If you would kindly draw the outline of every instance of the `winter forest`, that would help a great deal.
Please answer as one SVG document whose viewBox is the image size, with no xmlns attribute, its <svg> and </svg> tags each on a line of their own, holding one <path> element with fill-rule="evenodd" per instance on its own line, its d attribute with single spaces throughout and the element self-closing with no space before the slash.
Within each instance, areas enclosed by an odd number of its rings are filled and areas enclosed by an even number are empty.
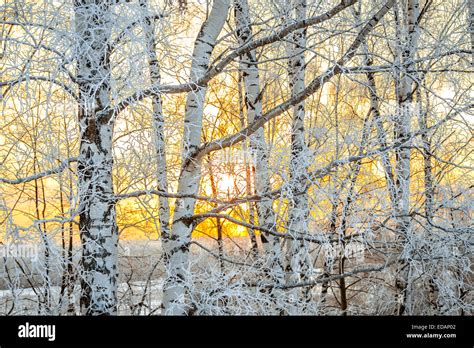
<svg viewBox="0 0 474 348">
<path fill-rule="evenodd" d="M 474 315 L 473 270 L 474 228 L 472 224 L 473 164 L 474 0 L 0 0 L 0 315 Z"/>
</svg>

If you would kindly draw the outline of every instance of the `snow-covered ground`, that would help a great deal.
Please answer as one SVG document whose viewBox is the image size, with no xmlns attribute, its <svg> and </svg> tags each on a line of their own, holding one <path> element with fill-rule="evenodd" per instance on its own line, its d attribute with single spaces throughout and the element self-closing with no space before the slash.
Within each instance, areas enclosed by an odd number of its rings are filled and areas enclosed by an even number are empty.
<svg viewBox="0 0 474 348">
<path fill-rule="evenodd" d="M 162 289 L 163 283 L 162 279 L 148 281 L 135 281 L 127 283 L 119 283 L 118 290 L 119 305 L 118 309 L 120 315 L 139 315 L 160 314 L 160 309 L 162 298 Z M 36 288 L 21 288 L 6 290 L 0 290 L 0 311 L 1 315 L 27 315 L 44 314 L 48 313 L 44 310 L 40 310 L 38 303 L 38 299 L 43 297 L 45 289 L 43 286 Z M 49 314 L 53 315 L 64 314 L 67 310 L 67 305 L 64 301 L 60 301 L 60 286 L 53 286 L 49 288 L 52 306 L 49 308 Z M 80 290 L 76 287 L 72 296 L 73 301 L 77 302 Z"/>
<path fill-rule="evenodd" d="M 192 284 L 191 299 L 196 306 L 196 314 L 272 314 L 268 309 L 273 305 L 267 296 L 262 296 L 264 289 L 259 287 L 258 282 L 262 280 L 262 276 L 245 254 L 248 249 L 248 238 L 234 238 L 225 242 L 225 274 L 221 273 L 221 265 L 216 257 L 218 253 L 217 243 L 209 238 L 196 238 L 191 246 L 191 271 L 187 277 Z M 51 249 L 49 260 L 49 286 L 45 286 L 47 278 L 43 270 L 45 260 L 42 252 L 37 259 L 7 257 L 0 260 L 0 315 L 53 314 L 51 315 L 79 314 L 79 305 L 80 287 L 76 277 L 74 289 L 63 289 L 61 295 L 63 270 L 60 250 L 57 246 Z M 118 313 L 122 315 L 152 315 L 161 314 L 162 293 L 165 275 L 161 252 L 161 242 L 141 239 L 140 241 L 121 241 L 119 251 Z M 356 284 L 364 288 L 352 302 L 351 310 L 356 314 L 389 314 L 391 304 L 386 301 L 392 298 L 390 290 L 369 281 Z M 312 287 L 312 314 L 337 314 L 338 308 L 333 292 L 338 292 L 337 284 L 333 283 L 333 289 L 329 290 L 325 309 L 321 313 L 321 284 Z M 322 268 L 317 263 L 313 277 L 321 276 Z M 80 259 L 80 249 L 74 251 L 75 266 Z M 378 277 L 390 277 L 388 273 L 378 273 Z M 245 284 L 258 284 L 251 287 Z M 69 307 L 69 301 L 75 305 Z"/>
</svg>

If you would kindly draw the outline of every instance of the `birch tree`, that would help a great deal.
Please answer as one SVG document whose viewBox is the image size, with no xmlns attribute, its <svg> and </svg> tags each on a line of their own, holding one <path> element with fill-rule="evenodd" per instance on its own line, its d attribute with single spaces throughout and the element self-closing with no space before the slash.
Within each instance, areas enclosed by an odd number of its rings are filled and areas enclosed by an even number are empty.
<svg viewBox="0 0 474 348">
<path fill-rule="evenodd" d="M 144 315 L 323 315 L 433 315 L 472 314 L 472 159 L 472 0 L 383 0 L 290 1 L 219 0 L 211 1 L 96 0 L 54 1 L 10 0 L 1 5 L 0 52 L 0 129 L 0 252 L 6 252 L 0 260 L 0 313 L 7 315 L 25 314 Z M 12 255 L 11 248 L 38 246 L 37 260 Z"/>
<path fill-rule="evenodd" d="M 197 195 L 201 166 L 200 159 L 193 158 L 193 154 L 201 143 L 202 115 L 206 91 L 206 86 L 201 86 L 197 82 L 207 72 L 212 52 L 226 19 L 230 4 L 230 0 L 214 2 L 209 16 L 202 26 L 196 39 L 193 53 L 190 80 L 196 85 L 188 95 L 186 102 L 186 109 L 184 121 L 182 167 L 178 184 L 178 193 L 184 195 Z M 189 254 L 189 245 L 192 230 L 190 218 L 194 212 L 195 198 L 180 198 L 176 200 L 173 220 L 171 241 L 167 245 L 168 250 L 164 251 L 168 254 L 168 277 L 165 285 L 163 297 L 163 308 L 165 313 L 177 315 L 187 313 L 190 307 L 185 298 L 186 291 L 186 281 L 189 270 L 188 260 Z"/>
<path fill-rule="evenodd" d="M 157 171 L 156 175 L 157 179 L 157 190 L 166 193 L 168 192 L 168 185 L 166 157 L 166 146 L 164 130 L 164 117 L 162 107 L 162 97 L 158 92 L 152 96 L 152 122 L 154 137 L 154 145 L 156 150 L 157 162 Z M 155 23 L 154 17 L 151 11 L 149 4 L 147 0 L 140 0 L 139 4 L 143 12 L 143 28 L 146 44 L 146 50 L 148 58 L 148 62 L 150 79 L 150 84 L 159 86 L 161 82 L 161 77 L 159 64 L 156 50 L 157 50 Z M 160 234 L 164 243 L 168 242 L 169 236 L 169 223 L 170 215 L 168 198 L 164 196 L 159 196 L 159 212 Z"/>
<path fill-rule="evenodd" d="M 414 91 L 414 85 L 417 81 L 414 62 L 418 42 L 419 10 L 419 2 L 415 0 L 401 3 L 402 13 L 398 13 L 397 6 L 396 11 L 399 38 L 403 39 L 398 45 L 398 57 L 397 63 L 400 67 L 400 74 L 396 81 L 396 93 L 398 105 L 394 121 L 395 138 L 399 141 L 406 141 L 410 136 L 412 115 L 414 111 L 412 103 Z M 403 248 L 401 254 L 401 261 L 396 276 L 397 301 L 398 305 L 397 314 L 402 315 L 408 307 L 412 290 L 409 283 L 410 271 L 410 254 L 408 253 L 412 230 L 411 230 L 409 214 L 410 210 L 410 148 L 409 144 L 396 150 L 395 154 L 396 158 L 395 172 L 396 176 L 397 201 L 394 212 L 397 222 L 396 232 Z"/>
<path fill-rule="evenodd" d="M 247 123 L 250 124 L 262 117 L 262 92 L 260 86 L 258 67 L 255 50 L 251 50 L 240 58 L 239 67 L 242 72 L 243 82 L 245 89 L 245 105 L 247 113 Z M 251 135 L 249 141 L 250 143 L 251 159 L 254 163 L 255 182 L 256 192 L 257 195 L 265 195 L 271 191 L 268 157 L 269 159 L 268 149 L 264 133 L 264 128 L 260 127 L 255 133 Z M 283 275 L 280 240 L 274 236 L 263 233 L 261 239 L 266 255 L 268 277 L 280 283 Z M 248 4 L 247 0 L 236 0 L 235 5 L 235 12 L 238 42 L 242 46 L 253 41 Z M 276 230 L 276 218 L 271 199 L 265 199 L 257 203 L 258 222 L 263 230 Z"/>
<path fill-rule="evenodd" d="M 86 314 L 97 315 L 116 313 L 117 269 L 117 253 L 118 237 L 115 216 L 115 204 L 112 174 L 112 148 L 113 116 L 110 98 L 110 57 L 109 46 L 111 31 L 111 18 L 110 9 L 113 4 L 109 1 L 87 1 L 75 1 L 75 28 L 77 35 L 77 78 L 79 90 L 79 119 L 81 139 L 78 161 L 78 194 L 80 198 L 80 228 L 83 251 L 82 261 L 83 267 L 81 305 Z"/>
<path fill-rule="evenodd" d="M 305 138 L 305 106 L 304 101 L 297 104 L 293 107 L 290 171 L 290 180 L 295 183 L 292 188 L 287 227 L 291 236 L 293 230 L 300 234 L 308 233 L 308 222 L 309 216 L 308 199 L 305 187 L 308 185 L 307 176 L 308 159 L 310 158 L 310 154 L 307 148 Z M 286 263 L 286 279 L 288 283 L 296 283 L 302 280 L 307 280 L 312 266 L 312 261 L 310 258 L 307 242 L 290 239 L 287 240 Z M 294 32 L 292 39 L 293 46 L 290 51 L 289 74 L 290 85 L 292 96 L 295 96 L 304 90 L 305 84 L 305 65 L 306 35 L 305 28 Z M 294 7 L 295 17 L 297 21 L 306 18 L 306 0 L 295 1 Z M 309 301 L 309 294 L 307 291 L 305 295 L 307 301 Z M 298 299 L 299 295 L 294 293 L 290 295 Z"/>
</svg>

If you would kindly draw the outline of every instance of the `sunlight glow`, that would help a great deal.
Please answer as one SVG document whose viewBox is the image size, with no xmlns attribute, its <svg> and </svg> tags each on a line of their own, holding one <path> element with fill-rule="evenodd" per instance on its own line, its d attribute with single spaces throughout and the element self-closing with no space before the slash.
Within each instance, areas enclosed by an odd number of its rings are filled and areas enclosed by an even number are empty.
<svg viewBox="0 0 474 348">
<path fill-rule="evenodd" d="M 229 175 L 225 174 L 221 174 L 219 177 L 219 180 L 217 184 L 218 188 L 220 192 L 224 192 L 228 194 L 229 194 L 233 191 L 234 187 L 234 178 Z"/>
</svg>

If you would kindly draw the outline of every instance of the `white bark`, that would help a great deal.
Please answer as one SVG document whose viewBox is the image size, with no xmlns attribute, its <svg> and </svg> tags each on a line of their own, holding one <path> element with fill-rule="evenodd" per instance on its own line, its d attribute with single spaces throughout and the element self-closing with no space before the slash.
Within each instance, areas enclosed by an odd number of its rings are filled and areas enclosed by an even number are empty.
<svg viewBox="0 0 474 348">
<path fill-rule="evenodd" d="M 379 98 L 377 91 L 377 88 L 375 80 L 375 74 L 369 70 L 366 74 L 367 80 L 367 87 L 370 98 L 370 111 L 372 115 L 374 124 L 377 131 L 377 139 L 381 147 L 387 147 L 388 145 L 387 136 L 380 113 Z M 387 187 L 392 208 L 393 210 L 396 203 L 396 193 L 394 173 L 393 167 L 387 152 L 380 154 L 385 176 L 387 183 Z M 369 67 L 372 66 L 372 62 L 368 46 L 365 38 L 362 46 L 363 56 L 363 61 L 364 65 Z M 356 18 L 359 18 L 358 13 Z"/>
<path fill-rule="evenodd" d="M 310 156 L 305 140 L 305 102 L 303 101 L 293 107 L 290 170 L 290 179 L 294 184 L 291 188 L 287 228 L 288 228 L 290 235 L 300 235 L 308 233 L 308 221 L 309 213 L 307 191 L 308 177 L 307 173 Z M 290 284 L 308 280 L 306 278 L 311 268 L 312 263 L 309 259 L 308 244 L 305 240 L 288 239 L 287 243 L 285 273 L 286 283 Z M 288 71 L 292 98 L 305 90 L 305 63 L 306 35 L 305 28 L 292 33 L 292 46 L 290 52 L 290 59 Z M 296 22 L 306 18 L 306 0 L 296 0 L 293 5 L 295 10 Z M 300 288 L 290 289 L 290 300 L 300 298 Z M 309 302 L 309 289 L 303 289 L 305 300 Z"/>
<path fill-rule="evenodd" d="M 239 64 L 239 68 L 242 72 L 245 94 L 244 99 L 247 112 L 247 121 L 249 124 L 262 117 L 262 106 L 259 75 L 255 50 L 251 50 L 241 57 Z M 265 194 L 271 191 L 269 167 L 269 155 L 264 133 L 264 127 L 260 127 L 255 133 L 250 136 L 250 148 L 252 155 L 251 159 L 255 166 L 255 180 L 256 194 L 260 195 Z M 279 238 L 262 232 L 261 239 L 264 250 L 267 263 L 267 270 L 269 278 L 278 282 L 283 281 L 283 270 L 281 262 L 281 248 Z M 235 0 L 235 15 L 237 30 L 237 37 L 240 45 L 245 45 L 253 40 L 253 34 L 250 26 L 250 22 L 248 4 L 247 0 Z M 258 222 L 261 227 L 267 230 L 276 230 L 276 217 L 273 208 L 271 198 L 266 198 L 257 203 Z"/>
<path fill-rule="evenodd" d="M 117 294 L 117 252 L 118 238 L 112 177 L 112 140 L 113 124 L 111 119 L 110 98 L 110 74 L 108 45 L 110 38 L 110 1 L 98 1 L 82 0 L 75 2 L 75 25 L 78 45 L 77 50 L 77 76 L 80 92 L 79 119 L 80 127 L 80 152 L 78 160 L 78 191 L 81 206 L 80 215 L 80 226 L 82 249 L 81 308 L 86 315 L 116 314 Z"/>
<path fill-rule="evenodd" d="M 432 233 L 432 229 L 429 224 L 433 223 L 434 209 L 434 193 L 433 178 L 431 158 L 432 145 L 431 144 L 431 134 L 429 134 L 427 130 L 428 124 L 427 122 L 428 110 L 423 110 L 421 99 L 421 94 L 420 89 L 417 89 L 417 112 L 419 128 L 426 131 L 421 135 L 422 145 L 423 164 L 424 174 L 424 194 L 425 198 L 424 205 L 424 209 L 425 217 L 428 223 L 428 227 L 426 230 L 426 237 L 429 242 L 429 251 L 432 256 L 435 251 L 436 245 L 436 241 Z M 431 267 L 432 271 L 428 272 L 428 298 L 433 314 L 439 313 L 439 307 L 438 303 L 439 291 L 436 281 L 438 266 L 437 268 L 436 264 Z"/>
<path fill-rule="evenodd" d="M 394 121 L 395 137 L 397 141 L 404 141 L 410 137 L 413 108 L 412 102 L 414 89 L 414 60 L 417 47 L 418 35 L 419 0 L 406 0 L 402 2 L 404 23 L 400 25 L 400 34 L 406 41 L 399 45 L 400 52 L 400 77 L 397 81 L 396 92 L 398 100 L 398 108 Z M 396 292 L 397 314 L 401 315 L 405 313 L 410 315 L 410 288 L 409 279 L 410 275 L 409 250 L 409 244 L 411 230 L 409 213 L 410 205 L 410 142 L 404 146 L 396 149 L 396 163 L 395 167 L 396 181 L 396 197 L 397 201 L 394 213 L 397 225 L 396 230 L 402 249 L 396 275 Z"/>
<path fill-rule="evenodd" d="M 194 214 L 195 198 L 176 199 L 173 221 L 171 239 L 165 252 L 168 254 L 167 277 L 164 287 L 163 302 L 163 314 L 184 315 L 189 313 L 190 307 L 186 300 L 186 285 L 189 269 L 188 270 L 189 244 L 191 240 L 192 224 L 189 218 Z M 201 141 L 202 119 L 206 90 L 206 86 L 200 86 L 196 85 L 195 90 L 189 93 L 187 98 L 184 125 L 183 148 L 182 160 L 183 165 L 178 183 L 178 194 L 196 195 L 198 191 L 201 169 L 201 162 L 192 158 L 192 154 L 199 146 Z M 230 0 L 214 1 L 209 16 L 202 26 L 196 39 L 192 58 L 191 81 L 196 81 L 203 77 L 209 66 L 210 58 L 218 36 L 222 29 L 226 19 L 230 4 Z"/>
<path fill-rule="evenodd" d="M 468 13 L 468 17 L 469 17 L 468 21 L 470 37 L 471 41 L 472 59 L 471 64 L 474 65 L 474 0 L 469 0 L 468 3 L 468 8 L 469 6 Z"/>
<path fill-rule="evenodd" d="M 248 196 L 255 194 L 254 188 L 252 186 L 254 175 L 254 171 L 255 167 L 253 164 L 252 160 L 249 156 L 248 149 L 249 147 L 247 142 L 243 142 L 242 147 L 244 154 L 244 160 L 246 176 L 246 192 Z M 243 129 L 245 127 L 244 102 L 243 90 L 242 81 L 242 71 L 239 71 L 238 85 L 239 113 L 240 124 Z M 251 250 L 252 256 L 256 259 L 259 254 L 257 240 L 254 228 L 249 228 L 247 229 L 251 243 Z M 252 202 L 248 202 L 249 220 L 249 224 L 255 224 L 255 217 L 256 205 Z"/>
<path fill-rule="evenodd" d="M 151 95 L 152 107 L 152 122 L 155 150 L 157 159 L 157 171 L 156 175 L 157 181 L 157 190 L 164 192 L 168 192 L 168 187 L 165 140 L 164 127 L 165 123 L 162 108 L 162 98 L 160 93 L 155 93 Z M 161 78 L 160 69 L 156 49 L 157 49 L 155 23 L 149 5 L 148 0 L 139 0 L 139 3 L 143 10 L 143 17 L 142 21 L 143 25 L 148 63 L 148 68 L 150 76 L 150 81 L 152 85 L 157 86 L 161 83 Z M 168 241 L 170 229 L 169 223 L 170 215 L 168 198 L 161 194 L 158 199 L 159 201 L 159 212 L 160 234 L 164 245 Z"/>
</svg>

